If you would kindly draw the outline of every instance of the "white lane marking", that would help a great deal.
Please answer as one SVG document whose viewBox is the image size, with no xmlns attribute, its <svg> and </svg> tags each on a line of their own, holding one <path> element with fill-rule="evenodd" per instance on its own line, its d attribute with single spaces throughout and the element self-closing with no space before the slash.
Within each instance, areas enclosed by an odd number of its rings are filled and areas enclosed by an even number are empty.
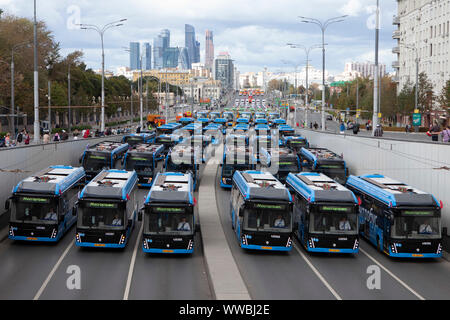
<svg viewBox="0 0 450 320">
<path fill-rule="evenodd" d="M 132 257 L 130 264 L 130 266 L 126 285 L 124 294 L 123 299 L 124 300 L 128 300 L 131 286 L 131 283 L 133 275 L 134 269 L 137 253 L 138 248 L 141 243 L 141 236 L 143 228 L 143 223 L 142 221 L 140 229 L 138 233 L 137 238 Z"/>
<path fill-rule="evenodd" d="M 57 262 L 44 282 L 39 290 L 36 294 L 33 300 L 38 300 L 47 286 L 53 276 L 65 257 L 74 244 L 75 241 L 74 240 L 70 242 L 70 243 Z"/>
<path fill-rule="evenodd" d="M 298 245 L 294 245 L 294 247 L 301 256 L 306 262 L 312 270 L 316 275 L 322 282 L 333 295 L 337 300 L 342 300 L 342 299 L 339 295 L 331 286 L 320 273 L 308 259 L 300 250 L 297 246 Z"/>
<path fill-rule="evenodd" d="M 404 282 L 400 279 L 394 274 L 390 271 L 374 258 L 365 251 L 364 250 L 360 248 L 359 250 L 375 263 L 391 276 L 393 278 L 409 291 L 413 294 L 419 299 L 422 300 L 427 300 L 419 294 L 410 287 Z"/>
</svg>

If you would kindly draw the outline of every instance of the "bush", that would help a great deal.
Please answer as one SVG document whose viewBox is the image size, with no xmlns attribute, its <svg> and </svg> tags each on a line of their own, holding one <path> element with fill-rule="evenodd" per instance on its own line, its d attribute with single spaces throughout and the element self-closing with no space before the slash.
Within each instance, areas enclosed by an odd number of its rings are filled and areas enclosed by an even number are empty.
<svg viewBox="0 0 450 320">
<path fill-rule="evenodd" d="M 92 126 L 88 125 L 80 125 L 76 126 L 72 126 L 72 131 L 76 130 L 80 131 L 89 129 L 90 131 L 92 128 Z"/>
<path fill-rule="evenodd" d="M 57 133 L 61 133 L 64 129 L 67 133 L 68 130 L 64 128 L 53 128 L 51 133 L 53 134 Z"/>
</svg>

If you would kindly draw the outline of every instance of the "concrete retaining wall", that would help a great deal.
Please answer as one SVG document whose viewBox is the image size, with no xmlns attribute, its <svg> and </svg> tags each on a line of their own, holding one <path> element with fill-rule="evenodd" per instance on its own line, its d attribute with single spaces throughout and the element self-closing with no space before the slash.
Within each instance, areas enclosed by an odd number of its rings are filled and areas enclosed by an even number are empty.
<svg viewBox="0 0 450 320">
<path fill-rule="evenodd" d="M 450 145 L 382 139 L 349 135 L 332 134 L 300 129 L 301 134 L 307 138 L 312 146 L 324 147 L 343 155 L 352 175 L 358 175 L 379 173 L 408 184 L 433 195 L 444 203 L 444 209 L 442 210 L 443 226 L 450 229 Z"/>
<path fill-rule="evenodd" d="M 113 136 L 105 138 L 97 138 L 74 140 L 63 142 L 12 148 L 4 148 L 0 149 L 0 222 L 6 218 L 1 216 L 4 211 L 4 204 L 6 199 L 10 197 L 13 187 L 21 180 L 51 165 L 65 165 L 80 166 L 79 159 L 87 145 L 93 145 L 102 141 L 119 141 L 123 136 Z"/>
</svg>

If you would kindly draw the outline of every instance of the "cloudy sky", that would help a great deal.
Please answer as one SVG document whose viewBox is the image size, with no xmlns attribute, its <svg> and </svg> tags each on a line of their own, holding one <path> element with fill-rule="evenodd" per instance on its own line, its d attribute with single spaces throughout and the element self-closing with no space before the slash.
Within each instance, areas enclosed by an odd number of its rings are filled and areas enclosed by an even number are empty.
<svg viewBox="0 0 450 320">
<path fill-rule="evenodd" d="M 105 36 L 106 68 L 112 70 L 119 66 L 129 66 L 129 57 L 122 47 L 129 46 L 130 41 L 151 41 L 163 29 L 169 29 L 171 33 L 171 46 L 184 46 L 184 24 L 188 23 L 195 27 L 198 40 L 201 44 L 201 58 L 204 63 L 205 29 L 213 30 L 216 55 L 222 51 L 228 51 L 241 72 L 259 71 L 266 67 L 271 71 L 287 71 L 293 68 L 282 61 L 301 66 L 305 59 L 303 50 L 289 48 L 285 43 L 296 43 L 308 46 L 321 43 L 321 33 L 318 26 L 301 23 L 299 16 L 313 17 L 322 20 L 342 15 L 348 15 L 345 21 L 331 26 L 327 29 L 325 39 L 327 45 L 327 70 L 333 73 L 342 73 L 346 61 L 373 61 L 375 41 L 374 16 L 376 0 L 253 0 L 249 1 L 235 0 L 220 1 L 214 0 L 166 0 L 162 1 L 146 0 L 38 0 L 38 19 L 44 20 L 61 45 L 64 55 L 74 50 L 82 50 L 85 54 L 85 60 L 89 67 L 97 70 L 101 65 L 100 37 L 96 32 L 76 29 L 73 24 L 80 23 L 103 25 L 123 18 L 129 19 L 124 26 L 107 31 Z M 387 64 L 387 70 L 391 71 L 391 63 L 395 56 L 390 52 L 395 43 L 392 39 L 392 18 L 396 13 L 397 6 L 395 0 L 381 0 L 380 61 Z M 33 0 L 0 0 L 0 7 L 9 13 L 20 16 L 33 17 Z M 311 54 L 312 65 L 320 69 L 322 61 L 320 49 Z"/>
</svg>

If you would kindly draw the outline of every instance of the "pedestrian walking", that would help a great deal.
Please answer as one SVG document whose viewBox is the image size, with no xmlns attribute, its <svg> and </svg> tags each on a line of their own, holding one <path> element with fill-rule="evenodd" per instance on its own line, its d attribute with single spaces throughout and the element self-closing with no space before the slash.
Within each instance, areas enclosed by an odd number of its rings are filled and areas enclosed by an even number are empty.
<svg viewBox="0 0 450 320">
<path fill-rule="evenodd" d="M 441 133 L 443 141 L 443 142 L 448 143 L 450 142 L 450 124 L 448 124 L 446 129 L 444 129 Z"/>
<path fill-rule="evenodd" d="M 353 127 L 353 131 L 354 135 L 357 135 L 359 133 L 360 129 L 359 124 L 357 123 L 355 123 Z"/>
<path fill-rule="evenodd" d="M 378 124 L 375 130 L 374 135 L 376 137 L 382 137 L 383 135 L 383 130 L 380 124 Z"/>
<path fill-rule="evenodd" d="M 439 134 L 441 133 L 440 128 L 440 127 L 437 120 L 434 120 L 433 124 L 430 128 L 429 132 L 432 138 L 432 141 L 436 141 L 435 142 L 439 141 Z"/>
<path fill-rule="evenodd" d="M 50 138 L 49 131 L 47 130 L 45 130 L 43 136 L 43 142 L 44 144 L 48 144 L 50 142 Z"/>
</svg>

